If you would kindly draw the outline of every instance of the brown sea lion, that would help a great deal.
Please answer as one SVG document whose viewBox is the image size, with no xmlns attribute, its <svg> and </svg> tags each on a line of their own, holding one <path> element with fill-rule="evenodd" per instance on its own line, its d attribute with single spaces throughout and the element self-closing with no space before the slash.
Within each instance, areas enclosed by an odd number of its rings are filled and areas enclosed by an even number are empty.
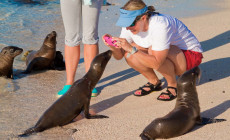
<svg viewBox="0 0 230 140">
<path fill-rule="evenodd" d="M 200 113 L 200 109 L 198 97 L 196 87 L 196 82 L 200 74 L 200 70 L 198 66 L 184 73 L 177 81 L 178 95 L 176 103 L 175 108 L 165 116 L 161 118 L 158 118 L 152 121 L 143 131 L 140 135 L 140 137 L 144 140 L 154 140 L 157 138 L 164 138 L 162 139 L 176 137 L 184 134 L 191 130 L 196 124 L 205 124 L 218 122 L 225 121 L 225 119 L 217 119 L 201 118 Z"/>
<path fill-rule="evenodd" d="M 19 55 L 23 52 L 23 49 L 18 47 L 12 46 L 7 46 L 9 47 L 4 47 L 1 52 L 0 55 L 0 76 L 6 76 L 8 78 L 12 78 L 13 80 L 13 66 L 14 58 Z"/>
<path fill-rule="evenodd" d="M 55 69 L 54 62 L 56 54 L 56 37 L 57 35 L 55 31 L 52 31 L 51 33 L 47 35 L 44 41 L 42 46 L 41 47 L 38 51 L 34 51 L 30 52 L 28 56 L 27 57 L 26 62 L 27 68 L 23 73 L 27 74 L 33 71 L 34 70 L 40 70 Z"/>
<path fill-rule="evenodd" d="M 92 62 L 89 70 L 85 75 L 84 77 L 80 79 L 73 83 L 73 84 L 67 92 L 62 96 L 52 105 L 45 112 L 41 117 L 34 127 L 30 128 L 22 134 L 18 136 L 22 137 L 27 136 L 33 133 L 43 131 L 52 127 L 58 126 L 62 126 L 69 123 L 83 111 L 84 111 L 85 116 L 87 119 L 100 118 L 108 118 L 107 116 L 101 115 L 93 115 L 89 114 L 89 110 L 91 95 L 93 89 L 101 77 L 107 64 L 111 57 L 112 53 L 110 50 L 107 51 L 96 56 Z"/>
<path fill-rule="evenodd" d="M 64 58 L 61 51 L 56 51 L 56 53 L 54 61 L 54 69 L 59 70 L 65 70 L 65 63 Z M 27 51 L 22 55 L 20 60 L 25 61 L 27 60 L 27 56 L 34 50 L 29 50 Z"/>
</svg>

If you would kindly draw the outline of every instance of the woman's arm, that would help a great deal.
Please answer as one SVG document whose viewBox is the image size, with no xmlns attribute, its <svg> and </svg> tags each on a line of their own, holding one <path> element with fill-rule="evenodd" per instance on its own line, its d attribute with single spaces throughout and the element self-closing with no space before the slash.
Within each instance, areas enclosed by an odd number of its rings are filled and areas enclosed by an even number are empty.
<svg viewBox="0 0 230 140">
<path fill-rule="evenodd" d="M 168 49 L 160 51 L 155 51 L 151 50 L 151 47 L 148 51 L 148 54 L 145 53 L 141 51 L 139 51 L 132 55 L 132 57 L 134 57 L 138 58 L 137 60 L 145 66 L 157 70 L 159 69 L 166 59 L 168 55 L 169 50 Z"/>
<path fill-rule="evenodd" d="M 144 65 L 145 66 L 156 70 L 159 69 L 164 62 L 167 57 L 169 50 L 167 49 L 160 51 L 155 51 L 150 48 L 147 53 L 145 50 L 139 50 L 134 54 L 132 55 L 128 58 L 126 59 L 132 59 L 132 57 L 136 57 L 138 61 Z M 129 43 L 128 42 L 126 39 L 122 38 L 113 37 L 113 39 L 117 41 L 117 43 L 118 47 L 123 48 L 123 50 L 127 52 L 131 52 L 133 46 Z"/>
<path fill-rule="evenodd" d="M 102 39 L 105 45 L 109 47 L 111 49 L 113 56 L 116 60 L 119 60 L 123 58 L 124 56 L 124 50 L 120 47 L 117 46 L 117 47 L 112 46 L 107 43 L 104 39 L 105 36 L 112 37 L 112 36 L 108 34 L 104 34 L 106 35 L 102 36 Z"/>
</svg>

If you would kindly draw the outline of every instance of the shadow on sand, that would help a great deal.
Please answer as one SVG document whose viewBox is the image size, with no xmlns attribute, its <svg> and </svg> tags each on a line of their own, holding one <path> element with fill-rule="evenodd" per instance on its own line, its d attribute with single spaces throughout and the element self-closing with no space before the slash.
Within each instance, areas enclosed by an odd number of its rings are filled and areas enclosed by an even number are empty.
<svg viewBox="0 0 230 140">
<path fill-rule="evenodd" d="M 108 83 L 98 87 L 96 88 L 100 91 L 103 90 L 106 86 L 110 85 L 110 86 L 123 81 L 133 77 L 139 75 L 140 73 L 131 68 L 124 70 L 111 75 L 100 80 L 99 83 L 101 83 L 114 79 L 114 80 Z"/>
<path fill-rule="evenodd" d="M 201 117 L 214 118 L 215 118 L 221 114 L 223 113 L 230 108 L 230 100 L 228 100 L 212 108 L 205 111 L 201 112 Z M 191 131 L 195 131 L 205 126 L 206 125 L 196 125 L 194 129 Z M 225 118 L 217 118 L 220 119 L 227 119 Z M 207 125 L 211 125 L 213 124 L 209 124 Z M 221 123 L 223 122 L 218 122 Z"/>
<path fill-rule="evenodd" d="M 199 68 L 200 67 L 202 71 L 202 74 L 200 84 L 203 84 L 211 81 L 215 81 L 226 78 L 230 76 L 230 57 L 225 57 L 227 58 L 223 58 L 212 60 L 209 61 L 201 64 L 200 64 Z"/>
<path fill-rule="evenodd" d="M 200 67 L 202 70 L 202 77 L 200 83 L 201 84 L 208 82 L 213 81 L 219 80 L 230 76 L 230 57 L 226 57 L 228 58 L 223 58 L 207 61 L 209 62 L 202 63 L 201 62 Z M 204 51 L 205 52 L 222 46 L 223 45 L 230 43 L 230 31 L 227 31 L 210 39 L 205 41 L 201 42 L 201 45 Z M 220 53 L 219 55 L 221 55 Z"/>
<path fill-rule="evenodd" d="M 92 105 L 89 107 L 95 110 L 95 113 L 98 113 L 108 109 L 118 104 L 124 100 L 126 98 L 131 95 L 133 95 L 131 94 L 135 91 L 131 91 L 131 92 L 126 93 L 116 96 L 113 97 L 102 101 L 98 103 Z"/>
<path fill-rule="evenodd" d="M 226 44 L 229 43 L 230 43 L 230 31 L 227 31 L 210 39 L 205 41 L 201 42 L 201 46 L 202 46 L 204 52 L 211 50 Z"/>
</svg>

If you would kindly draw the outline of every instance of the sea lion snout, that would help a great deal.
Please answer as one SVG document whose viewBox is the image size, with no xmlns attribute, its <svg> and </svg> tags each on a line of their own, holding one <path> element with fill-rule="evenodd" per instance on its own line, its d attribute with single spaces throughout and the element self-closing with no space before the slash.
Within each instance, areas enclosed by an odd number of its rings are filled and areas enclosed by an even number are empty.
<svg viewBox="0 0 230 140">
<path fill-rule="evenodd" d="M 105 52 L 105 57 L 106 59 L 110 59 L 112 55 L 112 52 L 113 51 L 109 50 Z"/>
<path fill-rule="evenodd" d="M 23 52 L 23 49 L 15 46 L 9 46 L 4 48 L 3 48 L 1 52 L 1 53 L 10 55 L 10 56 L 14 58 L 15 57 Z"/>
<path fill-rule="evenodd" d="M 55 31 L 53 31 L 47 35 L 44 41 L 44 44 L 51 48 L 56 48 L 56 44 L 57 44 L 56 40 L 57 34 Z"/>
<path fill-rule="evenodd" d="M 107 50 L 109 51 L 106 51 L 102 53 L 97 55 L 94 59 L 91 64 L 92 69 L 94 69 L 94 73 L 95 72 L 99 71 L 97 72 L 102 73 L 104 71 L 105 67 L 110 59 L 112 55 L 112 51 L 111 50 Z"/>
<path fill-rule="evenodd" d="M 54 38 L 56 39 L 57 35 L 56 31 L 52 31 L 51 33 L 46 36 L 51 39 Z"/>
<path fill-rule="evenodd" d="M 192 69 L 194 74 L 198 76 L 201 74 L 200 69 L 199 67 L 196 67 Z"/>
<path fill-rule="evenodd" d="M 57 35 L 56 31 L 52 31 L 50 34 L 53 36 L 57 36 Z"/>
<path fill-rule="evenodd" d="M 188 83 L 192 83 L 196 84 L 194 82 L 198 81 L 197 80 L 199 81 L 201 74 L 200 68 L 198 67 L 194 67 L 194 68 L 187 71 L 183 74 L 183 78 L 182 76 L 178 79 L 178 83 L 179 85 L 182 84 L 183 84 L 183 85 L 187 83 L 188 85 Z"/>
</svg>

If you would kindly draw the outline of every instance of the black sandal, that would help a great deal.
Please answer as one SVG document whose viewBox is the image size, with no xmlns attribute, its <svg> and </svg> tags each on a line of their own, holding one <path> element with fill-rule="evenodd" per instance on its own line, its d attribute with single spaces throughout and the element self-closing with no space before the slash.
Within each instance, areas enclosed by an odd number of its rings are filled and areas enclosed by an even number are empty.
<svg viewBox="0 0 230 140">
<path fill-rule="evenodd" d="M 170 101 L 176 98 L 177 96 L 177 88 L 173 87 L 167 87 L 167 91 L 166 89 L 167 92 L 163 92 L 159 95 L 157 99 L 163 101 Z M 168 89 L 169 89 L 169 88 L 174 89 L 176 93 L 175 97 Z M 169 99 L 160 98 L 161 95 L 168 95 L 169 97 Z"/>
<path fill-rule="evenodd" d="M 141 90 L 141 94 L 135 94 L 135 92 L 132 94 L 135 96 L 144 96 L 149 94 L 154 91 L 158 91 L 162 89 L 161 84 L 162 84 L 160 80 L 160 83 L 156 85 L 153 85 L 153 84 L 149 82 L 143 86 L 138 89 L 139 90 Z M 147 91 L 142 88 L 144 88 L 147 87 L 151 89 L 148 91 Z"/>
</svg>

